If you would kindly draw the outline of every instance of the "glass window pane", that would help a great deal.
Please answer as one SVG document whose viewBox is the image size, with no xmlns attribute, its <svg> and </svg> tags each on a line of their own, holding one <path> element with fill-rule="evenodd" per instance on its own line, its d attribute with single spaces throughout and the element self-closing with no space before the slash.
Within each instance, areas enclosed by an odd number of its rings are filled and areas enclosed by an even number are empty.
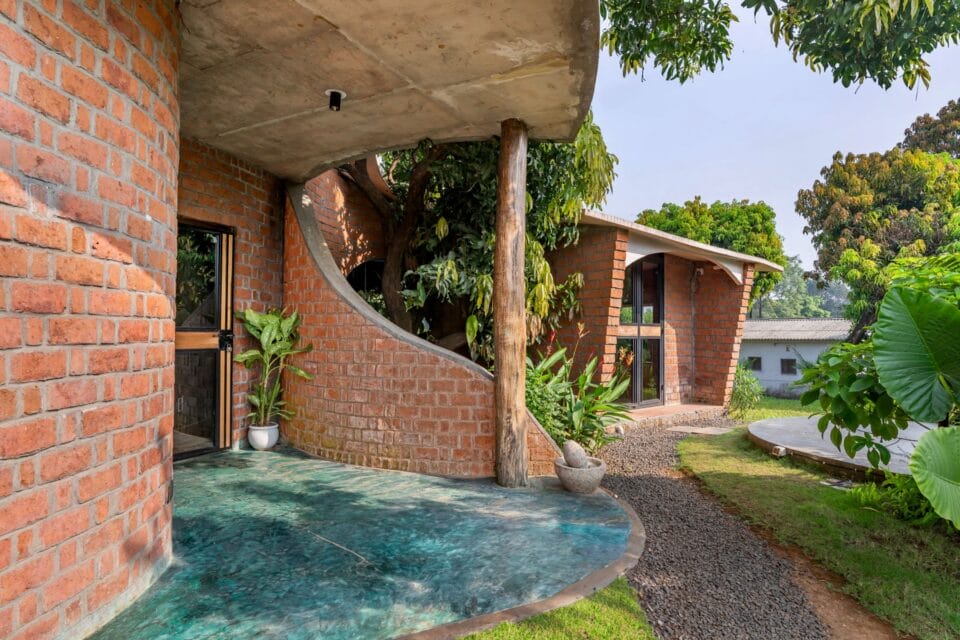
<svg viewBox="0 0 960 640">
<path fill-rule="evenodd" d="M 212 447 L 217 421 L 216 409 L 218 366 L 219 353 L 215 350 L 177 350 L 175 358 L 175 373 L 174 452 L 176 453 Z"/>
<path fill-rule="evenodd" d="M 641 367 L 641 373 L 642 385 L 640 402 L 646 401 L 655 400 L 660 398 L 660 339 L 642 339 Z"/>
<path fill-rule="evenodd" d="M 620 320 L 620 324 L 635 324 L 633 286 L 633 276 L 634 266 L 626 266 L 624 277 L 621 303 Z"/>
<path fill-rule="evenodd" d="M 623 395 L 619 400 L 622 402 L 632 403 L 636 402 L 636 396 L 634 395 L 636 366 L 635 368 L 636 345 L 637 340 L 632 338 L 619 338 L 617 341 L 617 374 L 629 376 L 630 383 L 627 389 Z"/>
<path fill-rule="evenodd" d="M 641 307 L 640 311 L 641 323 L 646 324 L 659 324 L 661 314 L 660 305 L 660 259 L 644 260 L 641 264 Z"/>
<path fill-rule="evenodd" d="M 179 328 L 214 330 L 218 328 L 219 304 L 217 285 L 217 261 L 219 237 L 218 233 L 187 227 L 181 227 L 178 237 L 176 300 L 177 309 L 175 325 Z"/>
</svg>

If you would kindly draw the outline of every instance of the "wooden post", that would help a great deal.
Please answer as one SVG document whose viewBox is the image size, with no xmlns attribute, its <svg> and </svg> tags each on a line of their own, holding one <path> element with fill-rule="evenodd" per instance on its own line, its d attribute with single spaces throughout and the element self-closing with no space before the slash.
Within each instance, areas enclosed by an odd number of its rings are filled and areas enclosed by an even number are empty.
<svg viewBox="0 0 960 640">
<path fill-rule="evenodd" d="M 497 483 L 506 487 L 518 487 L 527 485 L 528 452 L 526 439 L 527 419 L 525 403 L 525 352 L 526 346 L 524 265 L 527 152 L 527 131 L 524 123 L 515 119 L 502 121 L 498 171 L 498 193 L 494 266 L 493 310 L 495 362 L 496 456 Z"/>
</svg>

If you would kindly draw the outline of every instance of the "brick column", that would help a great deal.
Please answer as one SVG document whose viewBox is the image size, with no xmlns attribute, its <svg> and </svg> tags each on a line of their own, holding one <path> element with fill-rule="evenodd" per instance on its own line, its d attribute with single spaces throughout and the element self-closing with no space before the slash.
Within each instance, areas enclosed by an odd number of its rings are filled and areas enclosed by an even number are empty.
<svg viewBox="0 0 960 640">
<path fill-rule="evenodd" d="M 744 265 L 742 284 L 736 283 L 727 273 L 708 263 L 703 263 L 704 273 L 698 285 L 694 300 L 696 309 L 695 328 L 696 339 L 694 399 L 699 402 L 724 406 L 730 401 L 744 323 L 747 313 L 754 272 L 752 264 Z"/>
<path fill-rule="evenodd" d="M 170 506 L 176 210 L 179 115 L 177 96 L 178 32 L 173 0 L 87 2 L 8 0 L 0 2 L 0 276 L 0 539 L 0 638 L 81 637 L 145 589 L 170 558 Z"/>
<path fill-rule="evenodd" d="M 563 282 L 571 273 L 580 272 L 585 280 L 580 294 L 581 312 L 560 326 L 556 338 L 558 345 L 572 352 L 578 341 L 578 324 L 582 323 L 586 334 L 579 342 L 574 366 L 578 372 L 595 356 L 600 358 L 600 378 L 607 381 L 616 369 L 616 345 L 624 278 L 625 262 L 628 237 L 626 231 L 608 227 L 584 226 L 580 227 L 580 238 L 578 244 L 553 251 L 548 258 L 554 270 L 556 282 Z M 533 347 L 533 351 L 542 350 L 543 345 Z"/>
</svg>

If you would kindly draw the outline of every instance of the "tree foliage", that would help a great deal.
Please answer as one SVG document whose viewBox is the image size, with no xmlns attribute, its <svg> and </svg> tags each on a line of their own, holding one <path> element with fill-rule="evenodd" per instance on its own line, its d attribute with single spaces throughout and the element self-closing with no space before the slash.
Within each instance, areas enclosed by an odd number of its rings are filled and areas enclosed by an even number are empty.
<svg viewBox="0 0 960 640">
<path fill-rule="evenodd" d="M 841 2 L 820 0 L 740 0 L 741 7 L 769 17 L 773 42 L 783 44 L 809 67 L 818 72 L 829 71 L 835 81 L 847 85 L 871 80 L 888 89 L 899 77 L 910 88 L 919 80 L 926 85 L 931 79 L 924 56 L 936 48 L 960 41 L 960 3 L 956 0 L 853 0 Z M 714 71 L 730 58 L 733 48 L 730 32 L 731 23 L 737 20 L 730 3 L 722 0 L 601 0 L 601 14 L 607 23 L 600 42 L 613 55 L 619 55 L 623 74 L 641 72 L 649 66 L 659 69 L 667 79 L 685 82 L 705 70 Z"/>
<path fill-rule="evenodd" d="M 636 217 L 638 223 L 704 243 L 763 258 L 782 265 L 786 265 L 787 259 L 783 251 L 781 236 L 776 231 L 775 212 L 763 202 L 752 203 L 746 200 L 727 202 L 718 201 L 708 205 L 698 197 L 681 205 L 666 202 L 659 210 L 645 210 Z M 780 277 L 780 273 L 758 273 L 755 279 L 751 297 L 755 299 L 771 291 Z"/>
<path fill-rule="evenodd" d="M 905 132 L 905 137 L 900 147 L 904 149 L 911 149 L 924 151 L 932 153 L 947 153 L 956 159 L 960 159 L 960 100 L 951 100 L 947 105 L 940 109 L 935 117 L 925 114 L 917 118 L 914 122 Z"/>
<path fill-rule="evenodd" d="M 486 365 L 493 362 L 492 321 L 493 261 L 499 144 L 495 140 L 439 145 L 425 140 L 415 149 L 386 153 L 382 158 L 391 195 L 386 197 L 374 187 L 363 161 L 341 167 L 372 199 L 384 223 L 387 249 L 383 279 L 383 294 L 388 317 L 407 330 L 417 331 L 450 347 L 468 346 L 472 357 Z M 527 328 L 530 341 L 535 343 L 547 328 L 556 326 L 560 315 L 574 311 L 582 279 L 577 273 L 563 282 L 556 282 L 546 256 L 549 251 L 576 242 L 583 208 L 600 206 L 612 185 L 616 157 L 608 152 L 599 129 L 588 116 L 573 143 L 531 142 L 527 158 L 527 225 L 525 259 Z"/>
<path fill-rule="evenodd" d="M 935 255 L 960 239 L 960 162 L 945 155 L 895 149 L 884 153 L 835 155 L 832 164 L 821 171 L 822 179 L 815 182 L 811 189 L 799 191 L 796 210 L 806 221 L 805 233 L 810 233 L 818 255 L 816 268 L 823 279 L 840 279 L 852 289 L 846 315 L 857 322 L 858 333 L 875 318 L 875 307 L 886 291 L 888 278 L 883 269 L 897 258 Z"/>
<path fill-rule="evenodd" d="M 761 300 L 763 318 L 805 318 L 828 317 L 832 314 L 823 305 L 823 299 L 814 286 L 811 294 L 810 280 L 806 276 L 798 256 L 789 256 L 787 260 L 781 279 L 776 283 L 772 291 Z"/>
</svg>

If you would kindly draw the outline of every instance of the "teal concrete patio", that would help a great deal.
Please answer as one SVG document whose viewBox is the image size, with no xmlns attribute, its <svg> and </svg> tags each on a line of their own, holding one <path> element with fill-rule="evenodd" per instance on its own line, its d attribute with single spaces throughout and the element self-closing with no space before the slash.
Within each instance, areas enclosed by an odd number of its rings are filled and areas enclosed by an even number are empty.
<svg viewBox="0 0 960 640">
<path fill-rule="evenodd" d="M 215 638 L 390 638 L 547 598 L 620 557 L 626 549 L 631 527 L 630 518 L 615 500 L 603 493 L 575 497 L 550 484 L 537 489 L 507 490 L 489 481 L 463 481 L 356 467 L 324 461 L 288 449 L 270 452 L 228 451 L 177 463 L 174 467 L 174 564 L 153 588 L 93 637 L 98 639 Z"/>
</svg>

